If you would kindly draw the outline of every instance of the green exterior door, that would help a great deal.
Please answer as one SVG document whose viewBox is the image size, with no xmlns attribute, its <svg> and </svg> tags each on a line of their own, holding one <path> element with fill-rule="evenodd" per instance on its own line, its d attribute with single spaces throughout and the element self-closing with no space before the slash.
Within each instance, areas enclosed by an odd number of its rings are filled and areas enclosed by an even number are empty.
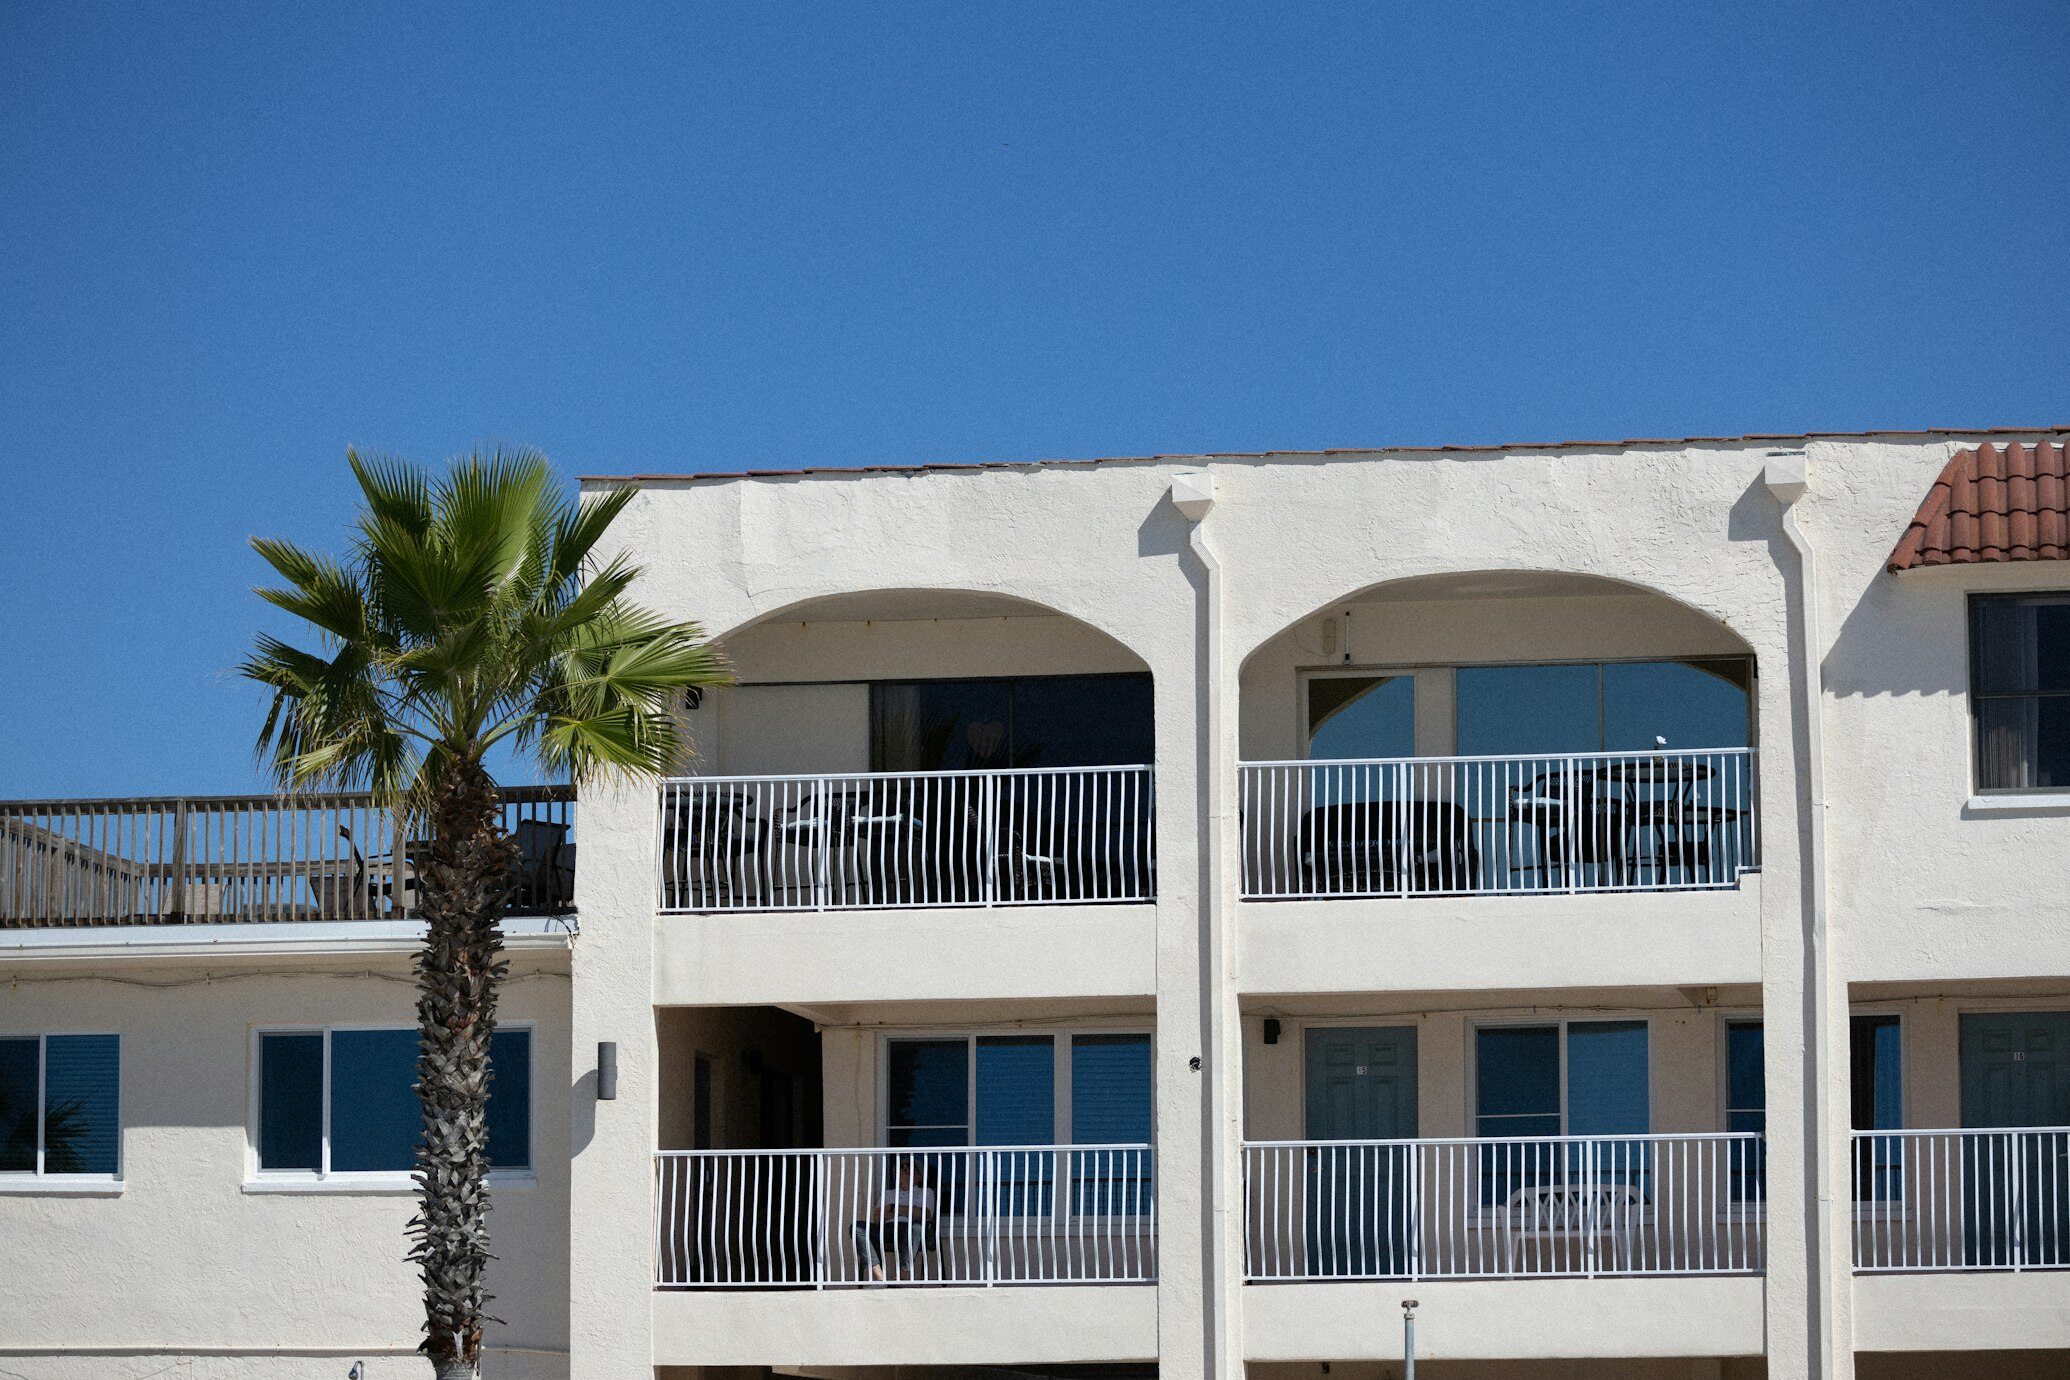
<svg viewBox="0 0 2070 1380">
<path fill-rule="evenodd" d="M 1310 1028 L 1306 1033 L 1306 1139 L 1339 1143 L 1310 1148 L 1307 1169 L 1307 1256 L 1310 1276 L 1379 1278 L 1408 1275 L 1417 1209 L 1411 1197 L 1413 1149 L 1407 1146 L 1373 1143 L 1413 1138 L 1417 1133 L 1416 1033 L 1413 1027 Z"/>
<path fill-rule="evenodd" d="M 2017 1135 L 1981 1138 L 1967 1144 L 1964 1166 L 1965 1249 L 1973 1265 L 2015 1267 L 2070 1265 L 2070 1132 L 2039 1130 Z M 2070 1127 L 2070 1012 L 1969 1013 L 1961 1017 L 1960 1046 L 1962 1121 L 1964 1128 Z"/>
</svg>

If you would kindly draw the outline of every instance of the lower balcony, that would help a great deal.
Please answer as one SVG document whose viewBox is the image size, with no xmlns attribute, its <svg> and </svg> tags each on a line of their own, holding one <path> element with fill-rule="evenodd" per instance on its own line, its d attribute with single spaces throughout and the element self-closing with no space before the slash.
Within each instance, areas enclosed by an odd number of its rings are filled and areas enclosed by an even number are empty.
<svg viewBox="0 0 2070 1380">
<path fill-rule="evenodd" d="M 1156 1279 L 1156 1209 L 1152 1151 L 1147 1144 L 920 1149 L 838 1149 L 661 1152 L 657 1157 L 656 1289 L 828 1289 L 1151 1283 Z"/>
<path fill-rule="evenodd" d="M 1245 1278 L 1252 1283 L 1449 1280 L 1761 1274 L 1765 1263 L 1762 1137 L 1755 1132 L 1730 1133 L 1247 1143 L 1243 1151 L 1246 1203 Z"/>
<path fill-rule="evenodd" d="M 1858 1273 L 2016 1272 L 2070 1270 L 2070 1127 L 1854 1132 L 1854 1267 Z"/>
</svg>

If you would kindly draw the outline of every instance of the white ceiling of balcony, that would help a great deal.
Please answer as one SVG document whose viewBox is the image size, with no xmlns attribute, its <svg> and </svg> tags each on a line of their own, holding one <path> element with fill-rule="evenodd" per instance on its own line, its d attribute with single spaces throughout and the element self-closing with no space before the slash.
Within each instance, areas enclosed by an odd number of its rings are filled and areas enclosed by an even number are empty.
<svg viewBox="0 0 2070 1380">
<path fill-rule="evenodd" d="M 1634 596 L 1644 591 L 1595 576 L 1562 572 L 1504 571 L 1495 570 L 1418 577 L 1384 585 L 1356 597 L 1358 602 L 1413 602 L 1481 599 L 1607 597 Z"/>
<path fill-rule="evenodd" d="M 1054 611 L 1032 602 L 1003 595 L 962 591 L 910 590 L 883 590 L 828 596 L 786 612 L 784 618 L 808 621 L 890 621 L 1054 616 Z"/>
</svg>

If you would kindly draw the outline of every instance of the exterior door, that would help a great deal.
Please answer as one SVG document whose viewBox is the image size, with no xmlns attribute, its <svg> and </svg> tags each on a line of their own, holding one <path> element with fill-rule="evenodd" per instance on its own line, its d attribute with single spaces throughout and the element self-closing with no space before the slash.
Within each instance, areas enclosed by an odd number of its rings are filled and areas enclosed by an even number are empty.
<svg viewBox="0 0 2070 1380">
<path fill-rule="evenodd" d="M 1389 1143 L 1417 1135 L 1416 1033 L 1413 1027 L 1310 1028 L 1306 1033 L 1306 1139 L 1336 1143 L 1312 1147 L 1308 1152 L 1306 1234 L 1310 1276 L 1375 1278 L 1407 1275 L 1417 1223 L 1411 1194 L 1413 1147 Z"/>
<path fill-rule="evenodd" d="M 2070 1130 L 2029 1130 L 2015 1135 L 1967 1138 L 1964 1166 L 1965 1249 L 1971 1265 L 2014 1267 L 2070 1265 Z M 1960 1056 L 1963 1127 L 2070 1128 L 2070 1012 L 1969 1013 L 1961 1018 Z"/>
</svg>

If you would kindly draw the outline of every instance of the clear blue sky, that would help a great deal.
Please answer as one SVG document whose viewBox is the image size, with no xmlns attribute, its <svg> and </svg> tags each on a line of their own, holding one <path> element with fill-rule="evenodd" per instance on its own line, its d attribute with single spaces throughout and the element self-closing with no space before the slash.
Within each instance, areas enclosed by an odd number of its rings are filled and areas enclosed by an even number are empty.
<svg viewBox="0 0 2070 1380">
<path fill-rule="evenodd" d="M 10 0 L 0 14 L 0 796 L 246 789 L 260 698 L 229 675 L 261 620 L 251 533 L 334 544 L 349 514 L 347 443 L 437 460 L 486 438 L 538 445 L 567 473 L 2070 421 L 2069 7 L 2052 0 L 1916 4 L 713 4 L 619 7 L 102 5 Z"/>
</svg>

